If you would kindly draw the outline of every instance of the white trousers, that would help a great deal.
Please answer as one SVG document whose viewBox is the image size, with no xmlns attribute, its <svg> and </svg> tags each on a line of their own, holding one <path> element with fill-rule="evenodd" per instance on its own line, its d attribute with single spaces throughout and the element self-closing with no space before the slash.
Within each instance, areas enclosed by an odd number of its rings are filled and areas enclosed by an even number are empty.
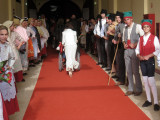
<svg viewBox="0 0 160 120">
<path fill-rule="evenodd" d="M 66 71 L 69 71 L 71 69 L 73 72 L 75 68 L 76 69 L 77 69 L 79 65 L 80 64 L 76 61 L 75 56 L 76 58 L 77 45 L 67 45 L 66 47 L 65 45 L 65 49 L 66 61 Z"/>
<path fill-rule="evenodd" d="M 151 91 L 154 99 L 154 104 L 158 104 L 158 100 L 157 89 L 154 77 L 143 76 L 143 80 L 146 92 L 147 99 L 150 103 L 151 101 Z"/>
</svg>

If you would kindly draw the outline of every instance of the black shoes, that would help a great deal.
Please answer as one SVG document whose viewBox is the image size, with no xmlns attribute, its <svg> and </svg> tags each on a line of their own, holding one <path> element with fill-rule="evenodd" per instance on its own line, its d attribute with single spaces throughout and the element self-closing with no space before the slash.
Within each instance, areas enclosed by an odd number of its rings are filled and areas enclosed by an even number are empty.
<svg viewBox="0 0 160 120">
<path fill-rule="evenodd" d="M 34 64 L 30 64 L 29 67 L 35 67 L 35 65 Z"/>
<path fill-rule="evenodd" d="M 136 92 L 135 91 L 134 96 L 139 96 L 143 93 L 141 92 Z"/>
<path fill-rule="evenodd" d="M 23 73 L 24 76 L 28 74 L 27 73 Z"/>
<path fill-rule="evenodd" d="M 99 62 L 95 65 L 101 65 L 103 63 Z"/>
<path fill-rule="evenodd" d="M 100 68 L 105 68 L 106 66 L 107 65 L 102 65 L 102 67 Z"/>
<path fill-rule="evenodd" d="M 148 100 L 146 101 L 145 102 L 142 106 L 143 107 L 147 107 L 153 104 L 151 103 L 153 102 L 149 102 Z M 159 111 L 160 107 L 158 104 L 154 104 L 154 111 Z"/>
<path fill-rule="evenodd" d="M 39 64 L 41 62 L 37 62 L 34 64 Z"/>
<path fill-rule="evenodd" d="M 110 68 L 106 68 L 105 71 L 110 71 L 112 69 Z"/>
<path fill-rule="evenodd" d="M 22 82 L 25 82 L 25 79 L 22 79 Z"/>
<path fill-rule="evenodd" d="M 146 101 L 145 102 L 142 106 L 143 107 L 147 107 L 153 104 L 151 103 L 153 102 L 149 102 L 148 100 Z"/>
<path fill-rule="evenodd" d="M 117 77 L 119 76 L 116 75 L 112 76 L 112 78 L 119 78 Z"/>
<path fill-rule="evenodd" d="M 160 107 L 158 104 L 154 104 L 154 111 L 159 111 Z"/>
</svg>

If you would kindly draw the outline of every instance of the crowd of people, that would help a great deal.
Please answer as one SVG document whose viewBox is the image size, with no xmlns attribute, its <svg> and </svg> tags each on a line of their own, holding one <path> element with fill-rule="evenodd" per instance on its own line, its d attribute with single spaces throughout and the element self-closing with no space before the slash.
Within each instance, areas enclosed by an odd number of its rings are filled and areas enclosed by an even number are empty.
<svg viewBox="0 0 160 120">
<path fill-rule="evenodd" d="M 98 14 L 96 19 L 92 18 L 89 20 L 83 20 L 82 25 L 80 29 L 81 33 L 80 35 L 81 37 L 80 42 L 82 47 L 84 47 L 86 52 L 88 51 L 92 54 L 97 55 L 98 59 L 97 65 L 99 65 L 103 68 L 109 73 L 112 71 L 115 74 L 111 77 L 116 79 L 116 85 L 127 85 L 128 89 L 125 94 L 126 96 L 133 95 L 137 96 L 141 95 L 143 90 L 142 85 L 143 80 L 146 93 L 147 99 L 141 107 L 147 107 L 152 105 L 151 96 L 151 92 L 154 99 L 154 110 L 159 112 L 159 107 L 157 91 L 156 84 L 154 76 L 155 76 L 155 56 L 157 56 L 158 67 L 160 64 L 160 45 L 159 41 L 157 37 L 151 33 L 152 20 L 148 19 L 144 19 L 141 21 L 141 25 L 134 22 L 133 20 L 133 16 L 131 11 L 125 12 L 121 12 L 117 11 L 116 14 L 112 13 L 107 14 L 107 10 L 103 9 L 99 15 Z M 139 71 L 140 66 L 142 73 L 142 81 Z M 115 56 L 115 61 L 114 59 Z"/>
<path fill-rule="evenodd" d="M 157 37 L 151 33 L 152 20 L 148 19 L 144 19 L 141 21 L 141 25 L 134 22 L 133 20 L 132 11 L 125 12 L 121 12 L 117 11 L 116 14 L 112 13 L 107 14 L 107 10 L 102 9 L 101 14 L 97 15 L 96 19 L 92 18 L 88 20 L 83 20 L 83 18 L 79 19 L 75 22 L 75 16 L 74 19 L 74 23 L 72 18 L 65 21 L 70 22 L 74 26 L 73 30 L 77 31 L 78 41 L 81 47 L 85 49 L 86 52 L 90 51 L 90 54 L 97 55 L 98 59 L 97 65 L 99 65 L 103 68 L 109 73 L 112 71 L 115 74 L 111 77 L 116 79 L 116 86 L 123 85 L 127 85 L 128 89 L 125 95 L 127 96 L 131 95 L 138 96 L 142 94 L 143 90 L 142 86 L 142 82 L 143 81 L 146 93 L 147 98 L 142 107 L 147 107 L 152 105 L 151 94 L 152 93 L 154 101 L 154 110 L 159 112 L 159 107 L 157 89 L 155 80 L 154 75 L 155 77 L 155 57 L 157 56 L 158 67 L 160 64 L 160 45 L 159 41 Z M 140 75 L 139 67 L 141 68 L 142 74 L 142 81 Z M 115 61 L 114 59 L 115 56 Z"/>
<path fill-rule="evenodd" d="M 47 56 L 47 52 L 46 49 L 47 45 L 47 41 L 50 35 L 46 27 L 46 24 L 45 19 L 24 18 L 22 19 L 16 16 L 13 20 L 14 21 L 8 20 L 4 22 L 4 23 L 0 25 L 0 78 L 0 94 L 1 92 L 0 99 L 0 120 L 8 120 L 8 116 L 14 114 L 14 113 L 19 111 L 19 107 L 18 103 L 17 96 L 16 97 L 18 91 L 16 87 L 16 83 L 19 82 L 25 82 L 24 76 L 27 75 L 27 71 L 29 70 L 29 67 L 34 67 L 38 64 L 42 62 L 43 58 Z"/>
<path fill-rule="evenodd" d="M 86 52 L 91 52 L 89 53 L 98 57 L 97 65 L 99 65 L 103 68 L 109 73 L 113 72 L 115 74 L 111 77 L 116 79 L 116 86 L 123 85 L 127 85 L 128 89 L 125 95 L 127 96 L 131 95 L 138 96 L 142 94 L 143 90 L 142 86 L 142 82 L 143 81 L 146 93 L 147 99 L 141 107 L 147 107 L 152 105 L 151 98 L 151 92 L 154 99 L 154 110 L 159 112 L 159 107 L 157 91 L 156 83 L 154 78 L 155 74 L 155 57 L 157 56 L 158 65 L 160 68 L 160 45 L 159 41 L 157 37 L 151 33 L 152 20 L 146 19 L 142 20 L 141 25 L 134 22 L 133 20 L 133 16 L 131 11 L 125 12 L 121 12 L 117 11 L 115 14 L 111 13 L 107 14 L 107 10 L 102 9 L 100 14 L 95 18 L 97 19 L 91 18 L 87 20 L 82 19 L 84 18 L 76 19 L 75 15 L 72 15 L 71 19 L 66 19 L 65 23 L 71 23 L 74 29 L 77 33 L 78 42 L 81 47 L 85 49 Z M 142 81 L 140 75 L 139 67 L 141 68 L 142 74 Z M 62 31 L 65 29 L 62 27 Z M 60 41 L 64 39 L 59 39 Z M 115 61 L 114 59 L 115 56 Z"/>
</svg>

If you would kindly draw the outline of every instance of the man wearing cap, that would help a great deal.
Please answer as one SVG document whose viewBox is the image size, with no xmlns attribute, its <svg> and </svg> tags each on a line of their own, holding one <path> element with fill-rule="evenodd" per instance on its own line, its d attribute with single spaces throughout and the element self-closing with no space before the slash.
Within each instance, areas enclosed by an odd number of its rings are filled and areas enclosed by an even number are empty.
<svg viewBox="0 0 160 120">
<path fill-rule="evenodd" d="M 125 82 L 125 68 L 124 53 L 124 47 L 122 42 L 123 30 L 125 26 L 124 22 L 123 21 L 123 13 L 118 11 L 117 10 L 115 17 L 116 15 L 116 20 L 118 23 L 118 25 L 116 27 L 114 38 L 112 41 L 115 45 L 118 44 L 118 49 L 116 57 L 116 74 L 115 79 L 117 75 L 117 77 L 118 77 L 116 85 L 123 85 Z"/>
<path fill-rule="evenodd" d="M 156 84 L 154 76 L 155 72 L 155 61 L 154 56 L 157 56 L 160 52 L 160 44 L 158 39 L 154 34 L 153 36 L 150 32 L 152 24 L 152 20 L 147 19 L 143 19 L 145 20 L 142 20 L 142 27 L 144 31 L 144 36 L 141 36 L 137 45 L 136 50 L 136 54 L 140 61 L 140 65 L 142 73 L 143 79 L 144 84 L 147 98 L 147 102 L 146 100 L 142 107 L 147 107 L 151 105 L 152 105 L 151 99 L 151 95 L 150 93 L 152 92 L 154 100 L 154 110 L 157 111 L 159 110 L 158 99 Z"/>
<path fill-rule="evenodd" d="M 126 25 L 123 31 L 123 40 L 125 51 L 124 53 L 125 63 L 127 74 L 129 84 L 128 86 L 128 90 L 125 95 L 127 96 L 130 95 L 134 94 L 136 96 L 140 95 L 142 92 L 142 85 L 140 76 L 139 71 L 139 60 L 136 55 L 135 50 L 137 43 L 139 39 L 139 37 L 144 35 L 144 31 L 142 30 L 141 25 L 137 24 L 133 22 L 132 12 L 130 11 L 128 12 L 124 12 L 124 21 L 126 24 Z M 134 74 L 135 82 L 135 93 L 134 90 L 134 83 L 133 76 Z"/>
<path fill-rule="evenodd" d="M 101 36 L 100 43 L 101 48 L 100 46 L 101 49 L 101 51 L 102 59 L 101 57 L 102 61 L 102 68 L 105 68 L 107 65 L 107 60 L 106 62 L 107 59 L 105 49 L 105 39 L 103 38 L 104 36 L 105 31 L 104 30 L 106 22 L 106 20 L 107 10 L 102 9 L 101 11 L 101 15 L 102 19 L 98 22 L 97 30 L 100 31 L 100 38 Z"/>
</svg>

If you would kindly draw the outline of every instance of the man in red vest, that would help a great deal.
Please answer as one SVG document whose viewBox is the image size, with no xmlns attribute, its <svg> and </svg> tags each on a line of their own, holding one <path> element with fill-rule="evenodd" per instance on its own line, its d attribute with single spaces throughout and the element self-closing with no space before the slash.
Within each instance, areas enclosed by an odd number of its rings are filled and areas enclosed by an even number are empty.
<svg viewBox="0 0 160 120">
<path fill-rule="evenodd" d="M 152 20 L 147 19 L 143 19 L 145 20 L 142 20 L 142 27 L 145 34 L 143 35 L 145 36 L 141 36 L 138 43 L 135 52 L 136 50 L 136 54 L 140 61 L 140 65 L 143 77 L 143 80 L 146 92 L 147 100 L 142 106 L 143 107 L 147 107 L 151 105 L 152 105 L 151 99 L 151 95 L 150 91 L 152 92 L 154 100 L 154 110 L 157 111 L 159 110 L 158 99 L 156 84 L 154 76 L 155 72 L 155 61 L 154 56 L 157 56 L 159 54 L 160 50 L 160 44 L 158 38 L 150 33 L 152 22 Z"/>
</svg>

